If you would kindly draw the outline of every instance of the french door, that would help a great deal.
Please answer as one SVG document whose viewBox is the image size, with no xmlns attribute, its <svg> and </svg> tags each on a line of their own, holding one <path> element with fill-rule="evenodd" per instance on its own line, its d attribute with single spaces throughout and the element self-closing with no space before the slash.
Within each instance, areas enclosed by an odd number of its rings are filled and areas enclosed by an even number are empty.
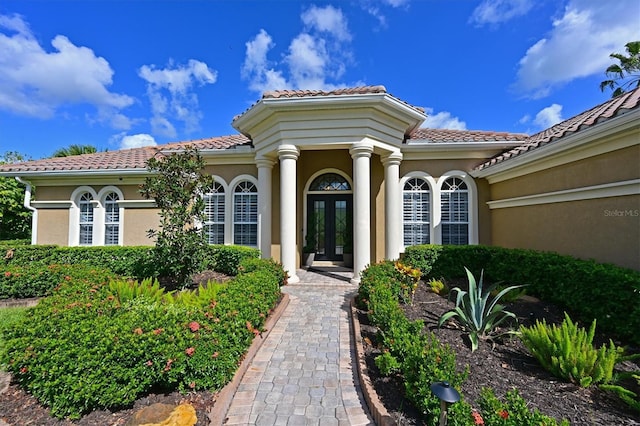
<svg viewBox="0 0 640 426">
<path fill-rule="evenodd" d="M 315 230 L 316 240 L 316 260 L 342 261 L 345 245 L 350 244 L 352 237 L 352 227 L 350 218 L 352 217 L 352 194 L 309 194 L 307 198 L 307 230 Z M 313 225 L 310 221 L 314 221 Z"/>
</svg>

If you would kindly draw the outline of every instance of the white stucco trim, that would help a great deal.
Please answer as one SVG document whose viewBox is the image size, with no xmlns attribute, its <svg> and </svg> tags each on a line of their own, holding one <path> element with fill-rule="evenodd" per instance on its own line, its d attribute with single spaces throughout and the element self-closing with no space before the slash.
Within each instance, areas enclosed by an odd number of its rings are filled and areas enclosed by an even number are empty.
<svg viewBox="0 0 640 426">
<path fill-rule="evenodd" d="M 98 206 L 94 215 L 94 245 L 105 245 L 105 220 L 106 214 L 104 206 L 105 199 L 108 194 L 112 192 L 117 194 L 118 198 L 119 221 L 118 226 L 118 245 L 122 246 L 124 239 L 124 220 L 125 208 L 119 201 L 124 200 L 124 196 L 122 192 L 117 186 L 110 185 L 100 189 L 98 193 Z"/>
<path fill-rule="evenodd" d="M 225 179 L 217 175 L 212 175 L 214 182 L 220 184 L 223 188 L 225 199 L 225 206 L 224 237 L 223 237 L 225 245 L 231 244 L 232 240 L 232 216 L 230 216 L 230 211 L 232 215 L 233 194 L 231 194 L 231 186 L 227 183 Z M 198 226 L 202 226 L 202 224 L 198 224 Z"/>
<path fill-rule="evenodd" d="M 430 218 L 430 228 L 429 233 L 430 243 L 434 244 L 435 226 L 434 227 L 435 219 L 435 198 L 439 199 L 439 192 L 437 197 L 435 197 L 438 186 L 437 180 L 428 173 L 423 171 L 412 171 L 405 174 L 400 180 L 400 193 L 404 194 L 404 187 L 407 181 L 412 178 L 418 178 L 423 179 L 428 183 L 429 187 Z M 400 211 L 401 225 L 400 224 L 401 234 L 401 252 L 403 252 L 406 247 L 404 244 L 404 201 L 402 201 L 398 207 Z"/>
<path fill-rule="evenodd" d="M 67 209 L 72 207 L 73 202 L 70 200 L 58 200 L 36 201 L 35 200 L 31 202 L 31 206 L 37 209 Z"/>
<path fill-rule="evenodd" d="M 640 179 L 631 180 L 611 183 L 551 192 L 491 201 L 487 203 L 490 209 L 497 209 L 537 205 L 545 204 L 566 202 L 634 195 L 640 195 Z"/>
<path fill-rule="evenodd" d="M 119 200 L 117 204 L 124 208 L 153 208 L 157 207 L 155 200 Z"/>
<path fill-rule="evenodd" d="M 438 179 L 436 188 L 437 196 L 434 200 L 434 244 L 442 244 L 441 211 L 441 198 L 442 186 L 447 179 L 455 177 L 459 178 L 467 184 L 468 191 L 469 225 L 469 245 L 478 244 L 479 240 L 478 233 L 478 227 L 477 186 L 472 176 L 465 172 L 460 170 L 453 170 L 442 174 Z"/>
<path fill-rule="evenodd" d="M 27 209 L 32 212 L 31 235 L 31 244 L 33 245 L 37 244 L 38 222 L 38 212 L 37 208 L 33 205 L 31 201 L 32 189 L 32 184 L 28 181 L 23 180 L 21 177 L 17 176 L 14 178 L 20 183 L 26 186 L 25 191 L 23 202 L 23 206 Z"/>
</svg>

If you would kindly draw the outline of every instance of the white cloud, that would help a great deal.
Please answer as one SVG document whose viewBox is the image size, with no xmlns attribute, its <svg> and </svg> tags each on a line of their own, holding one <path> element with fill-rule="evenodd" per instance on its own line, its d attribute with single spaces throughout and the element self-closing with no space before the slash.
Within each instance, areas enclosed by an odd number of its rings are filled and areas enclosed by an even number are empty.
<svg viewBox="0 0 640 426">
<path fill-rule="evenodd" d="M 525 56 L 520 60 L 515 90 L 534 98 L 546 97 L 555 87 L 568 83 L 573 79 L 599 74 L 604 78 L 604 71 L 612 62 L 609 56 L 612 52 L 622 51 L 624 44 L 631 40 L 640 39 L 640 27 L 637 20 L 640 15 L 640 3 L 635 0 L 617 0 L 613 2 L 604 2 L 600 0 L 570 0 L 561 17 L 553 21 L 553 27 L 544 38 L 539 40 L 528 49 Z"/>
<path fill-rule="evenodd" d="M 241 74 L 243 78 L 250 81 L 249 88 L 254 91 L 261 92 L 286 88 L 290 85 L 283 76 L 281 71 L 273 69 L 267 59 L 267 54 L 271 48 L 275 47 L 271 37 L 264 29 L 261 29 L 254 39 L 246 43 L 246 55 Z"/>
<path fill-rule="evenodd" d="M 533 123 L 540 127 L 542 129 L 547 129 L 560 122 L 564 120 L 561 115 L 563 106 L 554 103 L 550 106 L 543 109 L 537 113 Z"/>
<path fill-rule="evenodd" d="M 345 86 L 340 83 L 332 83 L 328 80 L 338 81 L 342 78 L 347 67 L 352 61 L 350 42 L 352 38 L 347 21 L 340 9 L 329 6 L 322 8 L 313 6 L 303 12 L 301 16 L 305 29 L 290 42 L 287 52 L 280 62 L 268 61 L 268 54 L 275 46 L 272 37 L 263 29 L 250 41 L 246 43 L 246 54 L 241 74 L 244 79 L 248 80 L 250 89 L 259 92 L 282 89 L 306 89 L 329 90 Z"/>
<path fill-rule="evenodd" d="M 134 103 L 134 99 L 127 95 L 110 92 L 108 88 L 113 82 L 114 73 L 106 59 L 99 57 L 89 48 L 76 45 L 63 35 L 58 35 L 50 42 L 54 50 L 50 52 L 46 51 L 35 38 L 28 25 L 19 15 L 8 16 L 0 14 L 0 88 L 0 108 L 18 114 L 37 117 L 45 119 L 53 117 L 57 111 L 65 105 L 84 104 L 92 105 L 97 111 L 97 120 L 113 123 L 113 118 L 119 115 L 115 120 L 120 127 L 126 123 L 118 112 Z"/>
<path fill-rule="evenodd" d="M 360 5 L 363 10 L 375 18 L 378 22 L 380 27 L 385 28 L 387 27 L 387 21 L 386 16 L 384 13 L 384 7 L 386 6 L 394 8 L 403 8 L 408 9 L 409 3 L 410 5 L 410 0 L 360 0 Z"/>
<path fill-rule="evenodd" d="M 489 24 L 499 24 L 524 15 L 528 13 L 532 9 L 535 4 L 535 0 L 484 0 L 473 12 L 470 18 L 470 22 L 480 25 Z"/>
<path fill-rule="evenodd" d="M 198 99 L 193 90 L 195 85 L 202 86 L 215 83 L 217 79 L 217 72 L 211 69 L 203 62 L 192 59 L 185 65 L 177 65 L 170 61 L 166 68 L 158 68 L 154 65 L 143 65 L 139 70 L 138 75 L 147 82 L 147 95 L 151 103 L 153 115 L 151 121 L 153 133 L 169 137 L 177 137 L 177 132 L 175 126 L 171 120 L 181 121 L 184 125 L 186 133 L 192 132 L 198 129 L 202 114 L 198 108 Z"/>
<path fill-rule="evenodd" d="M 309 9 L 302 13 L 301 18 L 306 27 L 311 31 L 315 30 L 321 33 L 324 32 L 328 33 L 337 39 L 343 41 L 350 41 L 352 37 L 349 32 L 347 22 L 341 10 L 333 7 L 331 5 L 321 8 L 314 6 L 310 7 Z"/>
<path fill-rule="evenodd" d="M 457 117 L 452 116 L 450 112 L 442 111 L 434 114 L 434 108 L 425 108 L 425 112 L 427 116 L 421 127 L 427 128 L 438 129 L 463 130 L 466 130 L 466 123 L 462 121 Z"/>
<path fill-rule="evenodd" d="M 147 146 L 156 146 L 157 144 L 153 136 L 146 134 L 137 134 L 133 135 L 123 135 L 120 140 L 119 145 L 119 149 L 123 149 L 136 148 Z"/>
</svg>

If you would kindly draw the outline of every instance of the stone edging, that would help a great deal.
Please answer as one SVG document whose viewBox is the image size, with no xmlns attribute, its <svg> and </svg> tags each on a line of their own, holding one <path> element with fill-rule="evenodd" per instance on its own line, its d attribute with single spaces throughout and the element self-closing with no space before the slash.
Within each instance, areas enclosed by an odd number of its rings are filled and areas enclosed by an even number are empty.
<svg viewBox="0 0 640 426">
<path fill-rule="evenodd" d="M 208 410 L 207 415 L 210 421 L 210 426 L 219 426 L 223 424 L 232 401 L 244 375 L 258 351 L 283 313 L 289 303 L 289 297 L 287 293 L 282 293 L 282 298 L 280 302 L 268 317 L 263 327 L 267 330 L 255 337 L 233 378 L 223 389 L 216 394 L 215 398 L 215 402 L 212 408 Z"/>
<path fill-rule="evenodd" d="M 360 332 L 360 325 L 355 304 L 355 297 L 351 299 L 350 308 L 350 315 L 352 323 L 353 335 L 356 352 L 356 365 L 362 392 L 370 412 L 377 426 L 396 426 L 395 420 L 391 417 L 379 398 L 373 386 L 369 377 L 365 359 L 364 349 L 362 339 Z"/>
</svg>

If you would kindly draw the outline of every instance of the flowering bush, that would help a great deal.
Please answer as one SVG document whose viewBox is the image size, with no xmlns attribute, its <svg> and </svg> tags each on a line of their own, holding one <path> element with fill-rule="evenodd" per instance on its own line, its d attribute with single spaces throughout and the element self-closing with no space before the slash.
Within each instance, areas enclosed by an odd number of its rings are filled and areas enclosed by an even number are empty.
<svg viewBox="0 0 640 426">
<path fill-rule="evenodd" d="M 233 377 L 241 358 L 254 337 L 254 330 L 261 330 L 264 320 L 280 296 L 278 276 L 262 270 L 240 275 L 220 289 L 216 302 L 203 307 L 170 302 L 165 298 L 153 298 L 143 291 L 123 301 L 115 297 L 108 283 L 115 278 L 112 274 L 94 268 L 89 275 L 92 279 L 80 279 L 70 275 L 53 293 L 27 312 L 24 319 L 10 328 L 0 330 L 0 339 L 5 343 L 0 354 L 0 363 L 15 376 L 17 382 L 50 409 L 53 416 L 75 418 L 94 409 L 126 406 L 150 390 L 219 390 Z"/>
<path fill-rule="evenodd" d="M 558 423 L 555 419 L 542 414 L 536 409 L 532 411 L 528 407 L 526 402 L 515 389 L 506 393 L 504 402 L 498 399 L 490 388 L 482 388 L 479 403 L 481 410 L 481 415 L 474 411 L 474 416 L 475 424 L 483 424 L 487 426 L 558 426 L 569 426 L 568 420 L 564 419 Z"/>
</svg>

